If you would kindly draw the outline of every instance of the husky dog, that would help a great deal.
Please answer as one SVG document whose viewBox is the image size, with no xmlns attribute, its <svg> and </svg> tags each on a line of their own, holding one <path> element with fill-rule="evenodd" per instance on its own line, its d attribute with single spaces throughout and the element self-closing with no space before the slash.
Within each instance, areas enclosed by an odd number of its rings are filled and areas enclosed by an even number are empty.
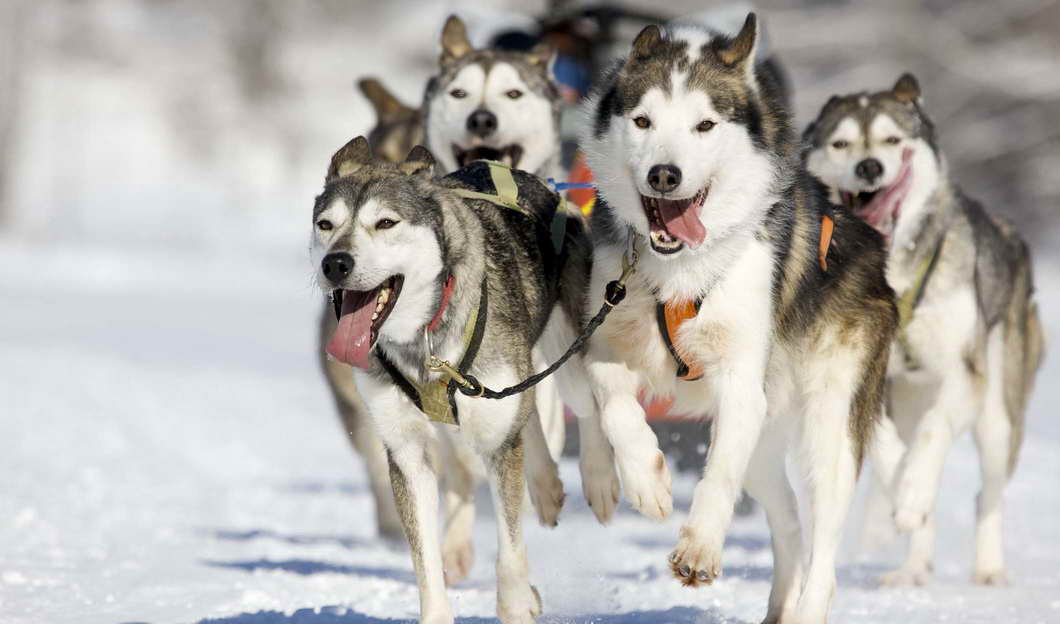
<svg viewBox="0 0 1060 624">
<path fill-rule="evenodd" d="M 359 88 L 372 105 L 376 115 L 376 126 L 372 129 L 367 138 L 374 152 L 388 162 L 400 163 L 414 146 L 423 143 L 423 122 L 420 110 L 406 105 L 375 78 L 365 78 L 358 82 Z"/>
<path fill-rule="evenodd" d="M 425 92 L 423 109 L 427 146 L 438 158 L 443 170 L 451 171 L 480 158 L 500 161 L 517 168 L 543 176 L 556 176 L 559 166 L 559 124 L 561 97 L 551 74 L 552 49 L 544 43 L 527 53 L 489 49 L 474 49 L 468 40 L 464 23 L 455 16 L 450 16 L 443 29 L 439 73 L 430 79 Z"/>
<path fill-rule="evenodd" d="M 862 458 L 881 411 L 887 356 L 897 319 L 893 297 L 884 275 L 885 252 L 881 236 L 860 220 L 829 206 L 822 187 L 802 171 L 793 150 L 788 112 L 778 102 L 778 88 L 756 62 L 758 24 L 752 12 L 734 37 L 688 27 L 647 27 L 636 37 L 629 56 L 613 67 L 587 103 L 584 147 L 600 187 L 591 227 L 594 249 L 590 292 L 597 292 L 622 269 L 623 255 L 640 254 L 625 300 L 592 337 L 585 361 L 606 434 L 612 444 L 625 496 L 639 512 L 662 519 L 673 510 L 669 471 L 637 398 L 637 388 L 674 399 L 674 412 L 714 419 L 705 471 L 669 563 L 676 578 L 688 587 L 712 583 L 720 574 L 723 542 L 741 487 L 764 506 L 773 538 L 774 575 L 765 622 L 824 623 L 835 588 L 835 555 Z M 785 471 L 785 457 L 797 463 L 808 495 L 806 556 L 796 498 Z"/>
<path fill-rule="evenodd" d="M 589 245 L 577 217 L 565 218 L 566 234 L 561 249 L 554 249 L 549 227 L 559 199 L 531 175 L 512 170 L 522 212 L 461 194 L 461 190 L 491 193 L 487 162 L 474 164 L 443 179 L 433 178 L 434 160 L 426 149 L 417 146 L 400 165 L 373 161 L 367 141 L 359 136 L 334 155 L 324 192 L 317 198 L 313 213 L 312 255 L 319 268 L 318 281 L 325 292 L 341 295 L 336 306 L 341 318 L 326 348 L 334 358 L 353 367 L 356 384 L 386 450 L 392 487 L 419 584 L 422 622 L 452 622 L 453 616 L 445 595 L 442 552 L 438 537 L 438 480 L 443 469 L 436 452 L 439 430 L 427 417 L 440 374 L 424 366 L 429 354 L 439 356 L 492 387 L 505 387 L 533 373 L 532 350 L 547 328 L 565 324 L 567 334 L 577 328 L 588 275 Z M 530 583 L 521 527 L 523 492 L 523 428 L 537 416 L 533 389 L 496 402 L 450 393 L 440 409 L 459 421 L 458 434 L 487 467 L 498 518 L 498 613 L 502 622 L 528 622 L 541 611 L 540 598 Z"/>
<path fill-rule="evenodd" d="M 905 73 L 890 90 L 831 97 L 804 135 L 804 158 L 809 170 L 829 187 L 834 201 L 840 202 L 879 231 L 889 243 L 887 280 L 900 296 L 901 326 L 890 357 L 888 411 L 902 439 L 892 437 L 897 449 L 884 456 L 902 457 L 901 441 L 910 445 L 898 472 L 893 465 L 876 465 L 884 481 L 893 487 L 893 515 L 899 529 L 913 532 L 907 562 L 883 579 L 889 585 L 925 584 L 931 576 L 934 534 L 932 514 L 945 456 L 954 438 L 972 426 L 980 458 L 982 485 L 977 502 L 975 582 L 989 585 L 1005 583 L 1001 520 L 1001 491 L 1014 468 L 1023 435 L 1024 412 L 1044 346 L 1034 295 L 1029 249 L 1009 224 L 988 214 L 979 203 L 965 196 L 948 177 L 946 162 L 936 143 L 935 127 L 922 108 L 921 92 L 915 77 Z"/>
</svg>

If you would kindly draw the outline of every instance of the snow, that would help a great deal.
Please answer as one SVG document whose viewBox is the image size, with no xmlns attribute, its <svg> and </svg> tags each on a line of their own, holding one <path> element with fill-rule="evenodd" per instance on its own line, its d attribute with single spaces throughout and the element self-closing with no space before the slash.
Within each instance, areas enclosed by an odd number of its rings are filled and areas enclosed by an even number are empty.
<svg viewBox="0 0 1060 624">
<path fill-rule="evenodd" d="M 418 601 L 408 553 L 374 539 L 366 477 L 343 437 L 316 365 L 314 332 L 320 297 L 311 287 L 304 254 L 276 255 L 200 254 L 178 250 L 30 244 L 1 240 L 0 253 L 0 472 L 5 475 L 0 522 L 0 619 L 6 622 L 361 622 L 416 618 Z M 1006 536 L 1012 587 L 986 590 L 970 584 L 976 462 L 971 443 L 965 438 L 950 456 L 942 490 L 936 582 L 929 589 L 875 590 L 872 579 L 901 556 L 897 547 L 843 564 L 833 620 L 845 622 L 1047 622 L 1060 620 L 1060 495 L 1060 426 L 1052 416 L 1060 405 L 1056 359 L 1049 358 L 1039 380 L 1020 466 L 1006 493 Z M 569 499 L 557 530 L 526 523 L 533 578 L 545 599 L 546 622 L 758 622 L 764 611 L 772 562 L 762 514 L 737 520 L 729 533 L 723 579 L 710 589 L 686 590 L 668 576 L 665 561 L 688 506 L 694 481 L 682 475 L 675 485 L 678 511 L 660 526 L 625 510 L 606 528 L 598 527 L 580 495 L 577 466 L 566 460 L 561 468 Z M 495 598 L 492 566 L 494 527 L 487 496 L 482 496 L 476 534 L 477 561 L 471 579 L 450 592 L 455 611 L 465 621 L 493 617 Z M 1060 335 L 1060 265 L 1039 263 L 1040 290 L 1051 336 Z"/>
<path fill-rule="evenodd" d="M 315 331 L 320 302 L 306 254 L 310 204 L 331 151 L 367 126 L 368 106 L 352 92 L 352 77 L 376 72 L 408 102 L 415 102 L 435 53 L 437 25 L 456 2 L 410 11 L 409 1 L 358 6 L 327 20 L 338 4 L 269 4 L 287 12 L 274 55 L 283 95 L 241 99 L 224 30 L 247 19 L 214 19 L 255 3 L 193 6 L 112 0 L 89 4 L 37 2 L 26 27 L 27 64 L 8 219 L 0 226 L 0 623 L 186 622 L 356 624 L 415 619 L 419 602 L 407 552 L 374 539 L 366 474 L 342 433 L 317 365 Z M 964 437 L 949 458 L 941 495 L 936 581 L 929 589 L 876 590 L 873 579 L 903 555 L 897 544 L 871 554 L 846 552 L 833 613 L 834 622 L 1060 622 L 1060 521 L 1060 361 L 1048 355 L 1031 408 L 1021 463 L 1006 493 L 1005 532 L 1011 587 L 983 589 L 970 584 L 977 466 L 971 441 Z M 532 579 L 544 597 L 545 621 L 620 624 L 758 622 L 764 614 L 772 560 L 762 513 L 736 520 L 728 536 L 724 577 L 711 588 L 687 590 L 668 576 L 666 560 L 688 507 L 694 480 L 677 476 L 675 516 L 658 525 L 623 508 L 609 528 L 598 527 L 581 496 L 577 465 L 565 460 L 561 467 L 568 500 L 558 528 L 550 531 L 526 520 Z M 803 116 L 854 72 L 820 72 L 826 50 L 796 37 L 810 17 L 778 13 L 775 42 L 789 48 Z M 462 623 L 494 618 L 494 521 L 484 494 L 476 528 L 476 564 L 470 580 L 449 592 Z M 1060 260 L 1038 255 L 1037 280 L 1049 336 L 1060 336 Z M 1037 196 L 1055 197 L 1055 168 L 1041 164 L 1035 180 L 1053 183 Z M 883 61 L 869 66 L 874 80 L 898 74 Z M 1050 250 L 1045 228 L 1037 233 L 1038 251 Z"/>
</svg>

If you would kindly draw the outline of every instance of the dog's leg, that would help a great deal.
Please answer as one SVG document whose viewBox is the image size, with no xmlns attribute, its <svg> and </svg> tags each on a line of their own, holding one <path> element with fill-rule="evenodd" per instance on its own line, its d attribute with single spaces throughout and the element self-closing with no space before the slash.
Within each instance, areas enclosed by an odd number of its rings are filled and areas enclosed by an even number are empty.
<svg viewBox="0 0 1060 624">
<path fill-rule="evenodd" d="M 475 513 L 474 494 L 480 481 L 479 468 L 480 460 L 461 437 L 444 431 L 440 436 L 439 444 L 443 469 L 441 476 L 444 511 L 444 534 L 442 552 L 446 585 L 453 585 L 466 579 L 473 564 L 473 551 L 472 536 Z"/>
<path fill-rule="evenodd" d="M 814 376 L 819 382 L 806 388 L 805 411 L 802 417 L 798 454 L 801 470 L 807 486 L 810 519 L 812 523 L 808 563 L 803 587 L 796 610 L 796 621 L 802 624 L 824 624 L 836 586 L 836 556 L 856 482 L 858 469 L 850 424 L 854 391 L 860 381 L 856 365 L 842 370 L 830 367 Z M 835 357 L 836 363 L 847 358 Z"/>
<path fill-rule="evenodd" d="M 533 618 L 541 613 L 541 600 L 536 588 L 530 585 L 526 546 L 523 540 L 521 521 L 524 486 L 523 470 L 524 452 L 521 432 L 517 429 L 492 455 L 488 462 L 491 475 L 490 484 L 497 516 L 498 554 L 496 573 L 498 582 L 497 604 L 498 616 L 502 624 L 529 624 L 533 622 Z M 521 399 L 520 410 L 524 412 L 519 420 L 537 417 L 532 408 L 533 397 L 524 395 Z"/>
<path fill-rule="evenodd" d="M 767 401 L 763 388 L 762 368 L 749 362 L 740 362 L 713 378 L 712 388 L 717 400 L 717 412 L 711 432 L 711 442 L 703 478 L 696 486 L 688 519 L 680 531 L 680 540 L 670 558 L 670 566 L 676 577 L 685 585 L 711 584 L 722 572 L 721 560 L 724 538 L 743 484 L 751 455 L 758 444 L 761 428 L 766 416 Z"/>
<path fill-rule="evenodd" d="M 569 406 L 577 418 L 579 433 L 579 462 L 583 493 L 600 524 L 608 524 L 618 503 L 620 488 L 612 448 L 602 429 L 599 410 L 587 375 L 585 358 L 576 355 L 555 373 L 556 384 L 563 402 Z M 540 344 L 547 360 L 552 361 L 559 358 L 576 336 L 573 325 L 560 310 L 553 312 Z"/>
<path fill-rule="evenodd" d="M 1013 428 L 1005 405 L 1001 347 L 997 344 L 991 344 L 988 353 L 987 389 L 985 393 L 983 409 L 975 425 L 974 433 L 980 461 L 982 486 L 977 498 L 976 551 L 974 582 L 985 585 L 1006 585 L 1006 580 L 1002 539 L 1002 522 L 1001 513 L 1003 488 L 1007 483 Z"/>
<path fill-rule="evenodd" d="M 798 599 L 801 582 L 801 563 L 800 559 L 802 543 L 796 496 L 789 482 L 785 469 L 786 446 L 788 437 L 783 431 L 767 430 L 763 434 L 748 466 L 744 487 L 751 496 L 762 505 L 766 513 L 771 535 L 774 566 L 773 579 L 767 614 L 762 624 L 776 624 L 790 618 Z"/>
<path fill-rule="evenodd" d="M 942 383 L 936 402 L 925 414 L 918 425 L 898 477 L 895 492 L 895 522 L 900 531 L 912 531 L 924 525 L 935 503 L 945 458 L 954 439 L 970 425 L 980 410 L 979 390 L 964 362 L 955 362 Z"/>
<path fill-rule="evenodd" d="M 885 574 L 880 579 L 880 585 L 886 587 L 916 587 L 925 586 L 930 582 L 933 572 L 933 562 L 935 535 L 935 513 L 929 513 L 923 525 L 910 532 L 909 549 L 906 559 L 900 567 Z"/>
<path fill-rule="evenodd" d="M 535 410 L 529 417 L 523 433 L 525 452 L 525 464 L 526 480 L 532 505 L 536 509 L 539 521 L 543 526 L 555 527 L 564 502 L 563 484 L 559 477 L 557 465 L 551 454 L 539 413 Z"/>
<path fill-rule="evenodd" d="M 349 366 L 326 358 L 322 355 L 321 363 L 345 432 L 356 451 L 364 460 L 375 505 L 377 531 L 382 538 L 399 541 L 403 538 L 401 521 L 396 508 L 390 483 L 388 462 L 384 446 L 372 427 L 369 415 L 353 381 L 353 372 Z M 334 329 L 334 321 L 329 305 L 322 318 L 322 344 Z M 323 354 L 323 345 L 319 350 Z"/>
<path fill-rule="evenodd" d="M 420 593 L 421 622 L 433 624 L 452 624 L 453 618 L 446 595 L 442 559 L 438 535 L 438 483 L 435 458 L 430 457 L 431 441 L 427 423 L 422 422 L 423 427 L 407 428 L 400 445 L 391 447 L 389 454 L 391 479 L 395 498 L 410 548 Z"/>
<path fill-rule="evenodd" d="M 659 448 L 656 436 L 645 420 L 645 412 L 637 400 L 638 376 L 616 358 L 599 355 L 607 348 L 594 341 L 586 364 L 596 402 L 600 407 L 602 428 L 614 451 L 619 474 L 626 497 L 635 510 L 653 519 L 663 519 L 672 512 L 671 477 L 663 454 Z"/>
</svg>

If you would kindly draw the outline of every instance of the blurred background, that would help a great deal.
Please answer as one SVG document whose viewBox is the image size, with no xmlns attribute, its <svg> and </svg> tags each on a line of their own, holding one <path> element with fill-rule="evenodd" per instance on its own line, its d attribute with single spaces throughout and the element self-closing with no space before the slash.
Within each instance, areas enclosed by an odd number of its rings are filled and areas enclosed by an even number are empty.
<svg viewBox="0 0 1060 624">
<path fill-rule="evenodd" d="M 302 0 L 3 0 L 0 4 L 0 475 L 0 565 L 0 618 L 6 621 L 187 620 L 214 615 L 348 604 L 351 597 L 370 590 L 377 601 L 357 608 L 405 617 L 416 614 L 406 555 L 373 545 L 363 475 L 343 437 L 317 366 L 315 324 L 321 306 L 307 252 L 312 201 L 334 150 L 375 123 L 370 108 L 354 87 L 358 77 L 377 75 L 407 103 L 417 104 L 437 58 L 440 26 L 450 12 L 462 14 L 477 45 L 502 29 L 531 28 L 558 8 L 541 0 L 453 2 Z M 791 76 L 797 128 L 803 128 L 831 94 L 889 87 L 904 70 L 917 74 L 954 176 L 968 193 L 1014 221 L 1033 246 L 1044 315 L 1052 336 L 1060 329 L 1060 117 L 1060 0 L 888 0 L 757 0 L 772 46 Z M 1032 408 L 1027 456 L 1015 486 L 1026 501 L 1058 511 L 1060 498 L 1036 491 L 1037 475 L 1059 474 L 1057 367 L 1049 360 Z M 1057 584 L 1057 557 L 1034 550 L 1034 544 L 1060 542 L 1056 529 L 1025 508 L 1008 526 L 1028 544 L 1024 569 L 1038 570 L 1054 584 L 1019 600 L 1042 606 Z M 640 591 L 621 592 L 597 579 L 559 603 L 574 612 L 608 609 Z M 973 484 L 958 479 L 960 516 L 950 553 L 966 559 Z M 716 7 L 715 1 L 622 2 L 622 6 L 676 17 Z M 490 573 L 482 557 L 480 585 L 462 593 L 464 610 L 491 616 Z M 661 563 L 675 528 L 647 543 L 644 567 Z M 577 467 L 564 466 L 568 493 L 577 498 Z M 720 592 L 722 608 L 741 610 L 739 597 Z M 587 583 L 576 575 L 554 572 L 553 583 Z M 767 574 L 754 578 L 755 612 Z M 942 568 L 941 575 L 963 576 L 965 568 Z M 641 560 L 618 549 L 623 564 Z"/>
</svg>

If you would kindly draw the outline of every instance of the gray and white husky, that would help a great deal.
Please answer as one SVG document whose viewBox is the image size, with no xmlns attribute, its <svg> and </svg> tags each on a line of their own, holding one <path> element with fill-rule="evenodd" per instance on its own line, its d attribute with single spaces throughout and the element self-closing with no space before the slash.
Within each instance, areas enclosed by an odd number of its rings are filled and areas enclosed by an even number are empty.
<svg viewBox="0 0 1060 624">
<path fill-rule="evenodd" d="M 530 584 L 521 528 L 523 494 L 524 428 L 537 418 L 533 389 L 502 400 L 476 399 L 449 392 L 449 405 L 458 415 L 459 428 L 431 422 L 426 414 L 440 375 L 425 366 L 430 351 L 494 388 L 509 386 L 534 372 L 533 349 L 539 341 L 558 343 L 579 327 L 590 252 L 579 218 L 567 217 L 563 247 L 554 250 L 550 228 L 559 198 L 532 175 L 512 170 L 522 206 L 528 214 L 458 194 L 460 189 L 494 194 L 487 163 L 475 163 L 442 179 L 433 177 L 434 161 L 427 149 L 417 146 L 400 165 L 373 161 L 367 141 L 359 136 L 334 155 L 324 192 L 317 198 L 313 212 L 312 255 L 319 268 L 317 279 L 325 293 L 340 294 L 339 321 L 325 348 L 333 358 L 353 367 L 357 391 L 386 450 L 393 493 L 412 555 L 420 592 L 421 622 L 453 622 L 446 594 L 443 555 L 439 537 L 438 486 L 448 462 L 439 457 L 441 431 L 460 438 L 487 468 L 498 521 L 498 614 L 502 622 L 530 622 L 541 610 L 540 598 Z"/>
<path fill-rule="evenodd" d="M 368 138 L 374 154 L 390 162 L 399 162 L 426 135 L 443 159 L 436 171 L 445 175 L 478 158 L 494 159 L 544 175 L 554 175 L 560 149 L 557 118 L 561 98 L 551 76 L 551 51 L 544 46 L 527 53 L 471 48 L 462 20 L 452 15 L 443 28 L 438 73 L 429 81 L 421 111 L 404 104 L 375 79 L 362 79 L 358 85 L 375 110 L 377 121 Z M 400 536 L 400 522 L 392 500 L 383 448 L 364 418 L 365 407 L 351 380 L 348 366 L 324 356 L 323 346 L 336 327 L 329 307 L 324 307 L 320 336 L 322 366 L 345 429 L 365 461 L 375 501 L 378 533 L 391 538 Z M 454 584 L 467 576 L 472 563 L 473 495 L 482 475 L 481 465 L 458 440 L 443 436 L 443 451 L 449 463 L 444 480 L 447 525 L 444 549 L 447 581 Z M 539 421 L 534 421 L 528 439 L 528 477 L 539 482 L 528 491 L 545 498 L 533 501 L 541 523 L 553 525 L 563 501 L 562 485 L 556 476 L 554 459 L 563 445 L 563 406 L 551 379 L 537 387 Z M 579 418 L 582 439 L 589 441 L 582 459 L 583 489 L 600 521 L 608 521 L 617 503 L 618 483 L 610 453 L 596 422 Z M 539 358 L 536 366 L 543 369 L 545 362 Z"/>
<path fill-rule="evenodd" d="M 1027 246 L 1009 224 L 987 213 L 980 204 L 964 195 L 948 177 L 946 162 L 938 147 L 934 125 L 923 110 L 919 85 L 912 75 L 904 74 L 891 89 L 832 97 L 804 134 L 804 155 L 807 168 L 830 188 L 831 196 L 879 231 L 889 241 L 887 279 L 899 296 L 901 326 L 890 357 L 888 410 L 900 436 L 880 437 L 890 443 L 876 466 L 885 483 L 893 485 L 893 509 L 898 528 L 913 532 L 908 558 L 900 568 L 884 577 L 885 585 L 925 584 L 931 575 L 934 535 L 933 511 L 945 456 L 955 438 L 972 427 L 980 458 L 982 485 L 977 501 L 975 582 L 994 585 L 1005 582 L 1001 517 L 1001 493 L 1015 466 L 1024 428 L 1024 411 L 1042 355 L 1043 339 L 1033 294 L 1031 262 Z M 909 445 L 900 468 L 895 464 L 902 458 L 903 442 Z"/>
<path fill-rule="evenodd" d="M 439 73 L 430 79 L 425 91 L 423 107 L 427 146 L 437 157 L 444 171 L 452 171 L 480 158 L 500 161 L 513 167 L 546 177 L 557 175 L 559 166 L 559 119 L 562 100 L 551 74 L 552 50 L 546 43 L 526 52 L 473 48 L 468 39 L 464 23 L 457 16 L 450 16 L 443 29 Z"/>
<path fill-rule="evenodd" d="M 764 506 L 773 540 L 774 576 L 765 622 L 824 623 L 835 588 L 835 555 L 862 458 L 881 411 L 887 356 L 897 319 L 893 296 L 884 276 L 885 252 L 881 235 L 843 210 L 832 211 L 821 187 L 801 171 L 792 142 L 788 112 L 779 102 L 777 85 L 757 61 L 757 21 L 751 13 L 735 37 L 691 27 L 647 27 L 637 36 L 628 57 L 617 64 L 587 102 L 584 147 L 600 188 L 590 228 L 594 246 L 591 293 L 616 277 L 631 244 L 640 256 L 625 299 L 592 338 L 585 361 L 606 434 L 613 446 L 625 496 L 642 514 L 659 519 L 672 511 L 670 474 L 637 398 L 637 389 L 674 397 L 674 412 L 714 419 L 707 465 L 669 563 L 678 581 L 691 586 L 709 584 L 720 575 L 723 542 L 741 486 Z M 798 503 L 785 471 L 785 457 L 797 464 L 808 495 L 805 552 Z M 679 324 L 663 320 L 681 309 L 689 311 Z M 826 253 L 820 254 L 823 227 Z"/>
</svg>

